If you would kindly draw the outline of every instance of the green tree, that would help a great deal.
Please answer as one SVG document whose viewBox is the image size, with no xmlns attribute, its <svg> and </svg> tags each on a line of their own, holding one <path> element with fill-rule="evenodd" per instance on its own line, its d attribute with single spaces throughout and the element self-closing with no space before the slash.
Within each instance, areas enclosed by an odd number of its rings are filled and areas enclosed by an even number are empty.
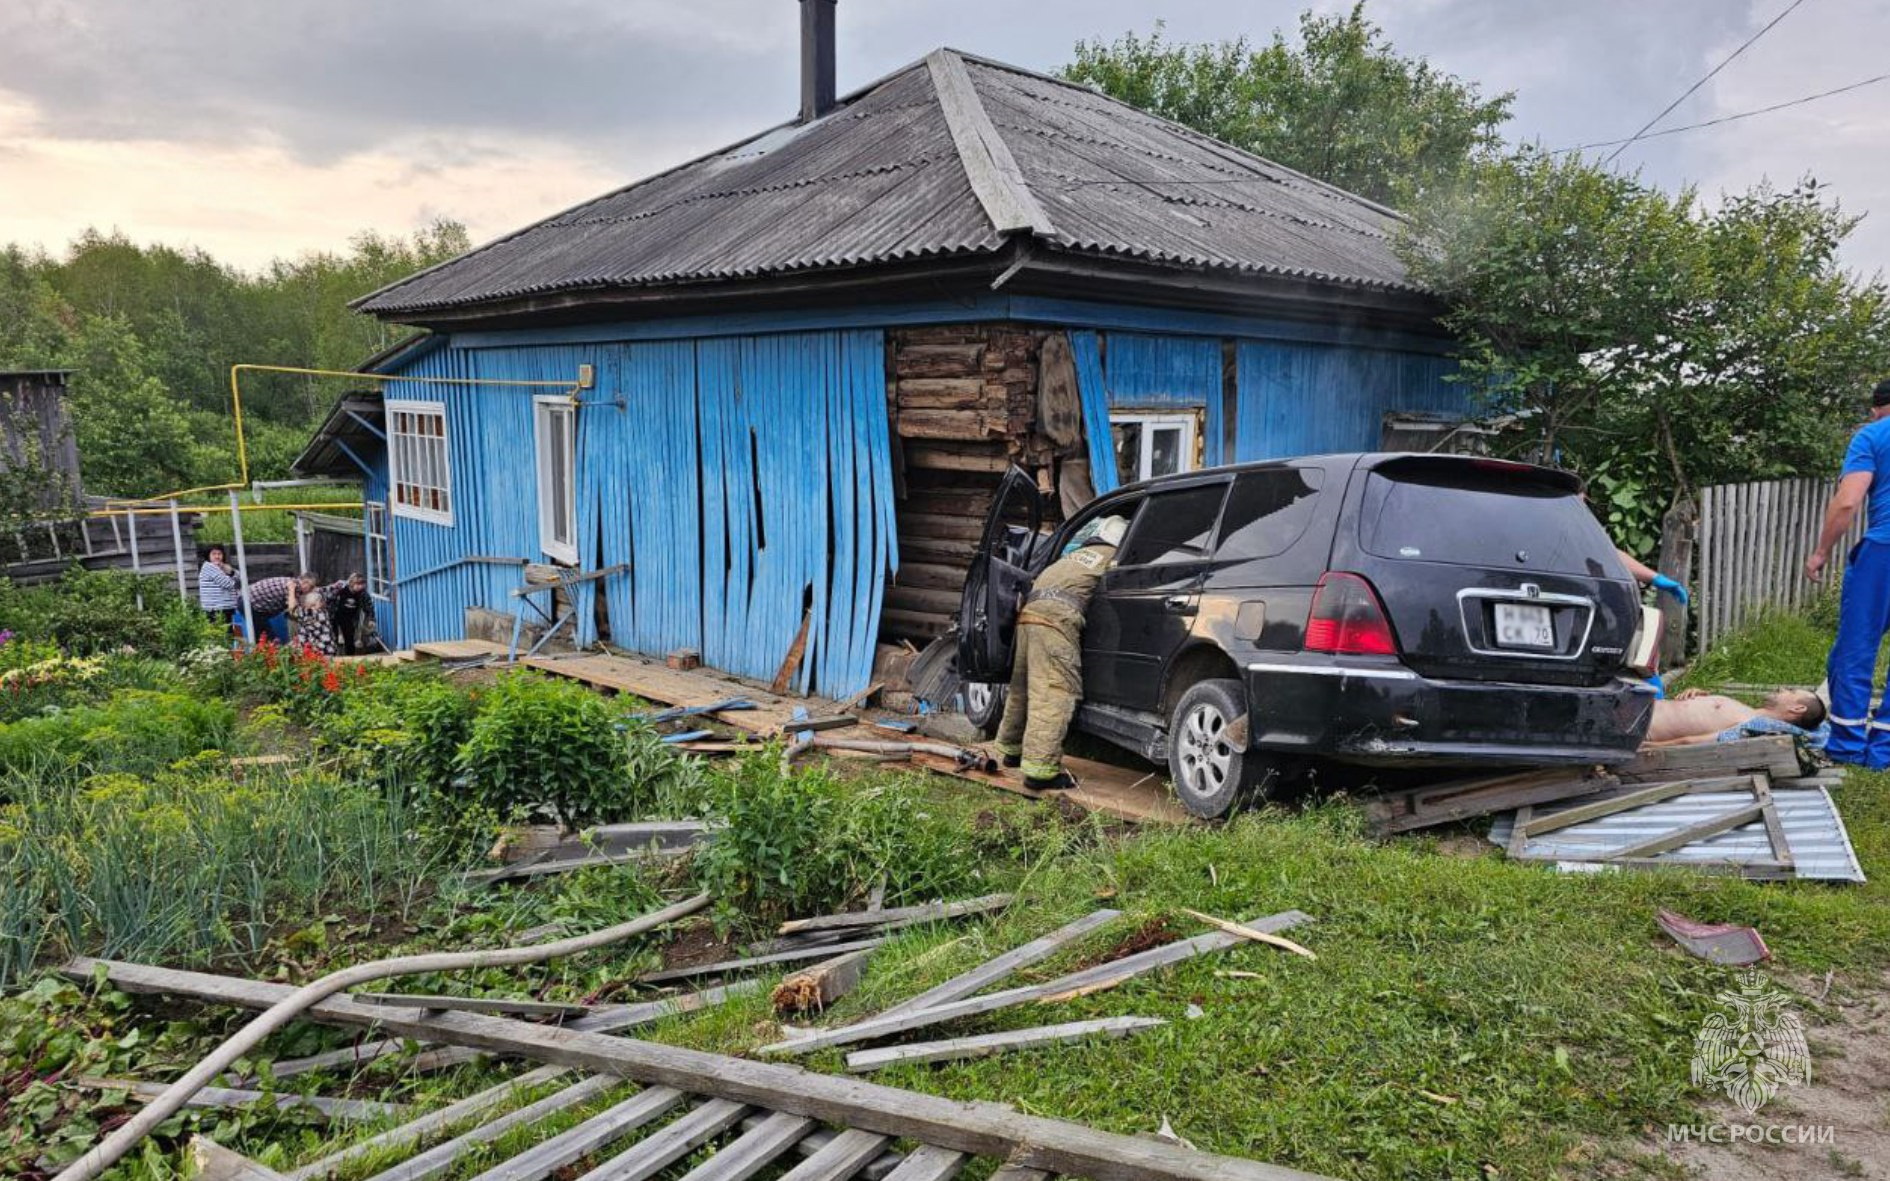
<svg viewBox="0 0 1890 1181">
<path fill-rule="evenodd" d="M 1484 163 L 1461 189 L 1420 208 L 1400 247 L 1413 276 L 1449 301 L 1444 323 L 1458 336 L 1462 378 L 1479 388 L 1492 414 L 1517 415 L 1519 446 L 1533 456 L 1571 465 L 1595 480 L 1606 515 L 1628 548 L 1643 549 L 1672 493 L 1711 483 L 1827 472 L 1847 432 L 1858 423 L 1862 392 L 1890 363 L 1890 296 L 1881 280 L 1860 281 L 1839 265 L 1838 248 L 1856 224 L 1808 181 L 1785 191 L 1762 185 L 1705 209 L 1690 188 L 1671 195 L 1582 159 L 1525 152 L 1510 160 Z"/>
<path fill-rule="evenodd" d="M 87 316 L 66 344 L 61 364 L 75 371 L 71 380 L 69 399 L 81 460 L 81 468 L 87 492 L 124 496 L 152 495 L 190 483 L 193 434 L 183 406 L 152 371 L 149 355 L 127 317 L 117 314 Z"/>
<path fill-rule="evenodd" d="M 1130 33 L 1111 43 L 1080 41 L 1063 76 L 1092 86 L 1113 97 L 1376 201 L 1398 205 L 1452 184 L 1469 162 L 1501 147 L 1498 128 L 1509 118 L 1510 92 L 1485 99 L 1476 85 L 1435 69 L 1426 60 L 1398 54 L 1377 25 L 1367 19 L 1362 1 L 1344 15 L 1302 14 L 1297 46 L 1276 30 L 1270 43 L 1256 50 L 1245 38 L 1208 45 L 1166 42 L 1160 23 L 1146 38 Z"/>
</svg>

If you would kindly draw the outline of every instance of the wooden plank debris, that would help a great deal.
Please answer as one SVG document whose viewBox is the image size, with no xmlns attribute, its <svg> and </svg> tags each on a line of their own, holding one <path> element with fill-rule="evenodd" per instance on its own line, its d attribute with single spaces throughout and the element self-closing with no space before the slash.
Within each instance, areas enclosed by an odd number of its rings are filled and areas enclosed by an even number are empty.
<svg viewBox="0 0 1890 1181">
<path fill-rule="evenodd" d="M 882 927 L 899 923 L 941 921 L 998 910 L 1010 905 L 1013 899 L 1011 894 L 995 894 L 949 903 L 932 903 L 908 907 L 840 913 L 786 921 L 777 930 L 781 936 L 824 931 Z"/>
<path fill-rule="evenodd" d="M 371 1177 L 367 1181 L 427 1181 L 453 1169 L 459 1159 L 481 1145 L 495 1141 L 519 1128 L 529 1127 L 558 1112 L 582 1105 L 599 1097 L 620 1085 L 620 1080 L 606 1074 L 598 1074 L 582 1079 L 570 1086 L 434 1146 Z"/>
<path fill-rule="evenodd" d="M 891 1017 L 881 1016 L 840 1028 L 822 1031 L 760 1048 L 763 1054 L 798 1055 L 829 1047 L 870 1040 L 1018 1005 L 1115 985 L 1183 960 L 1231 947 L 1242 941 L 1241 937 L 1220 931 L 1162 945 L 1043 983 L 965 999 Z M 1286 911 L 1243 924 L 1271 934 L 1310 921 L 1310 917 L 1298 911 Z"/>
<path fill-rule="evenodd" d="M 194 1135 L 189 1143 L 188 1154 L 193 1165 L 194 1181 L 283 1181 L 283 1175 L 247 1157 L 226 1148 L 206 1136 Z"/>
<path fill-rule="evenodd" d="M 401 1105 L 367 1100 L 298 1095 L 219 1087 L 205 1087 L 192 1096 L 186 1106 L 206 1108 L 227 1108 L 248 1106 L 254 1104 L 268 1104 L 280 1109 L 305 1109 L 317 1112 L 329 1119 L 345 1121 L 376 1121 L 401 1114 L 404 1109 Z M 136 1098 L 149 1100 L 165 1092 L 166 1084 L 137 1080 L 89 1077 L 72 1080 L 73 1085 L 89 1090 L 122 1091 Z"/>
<path fill-rule="evenodd" d="M 679 852 L 689 849 L 709 835 L 709 824 L 700 820 L 678 820 L 599 825 L 570 837 L 555 825 L 532 825 L 509 831 L 494 849 L 492 856 L 507 862 L 517 862 L 529 857 L 557 860 L 580 858 L 595 854 L 618 854 L 653 849 Z"/>
<path fill-rule="evenodd" d="M 1076 788 L 1046 793 L 1027 788 L 1018 774 L 962 768 L 949 759 L 923 753 L 912 756 L 911 763 L 926 770 L 976 783 L 1035 800 L 1053 797 L 1069 801 L 1086 810 L 1132 822 L 1186 825 L 1201 823 L 1182 808 L 1169 791 L 1165 773 L 1127 768 L 1097 761 L 1066 756 L 1063 765 L 1079 780 Z"/>
<path fill-rule="evenodd" d="M 538 1181 L 649 1124 L 683 1102 L 686 1097 L 681 1091 L 665 1086 L 655 1086 L 638 1092 L 592 1117 L 477 1175 L 474 1181 Z"/>
<path fill-rule="evenodd" d="M 1592 803 L 1584 803 L 1543 816 L 1532 816 L 1515 827 L 1524 840 L 1589 821 L 1685 794 L 1723 790 L 1748 785 L 1751 777 L 1723 777 L 1719 778 L 1682 780 L 1636 787 L 1626 784 L 1620 790 L 1599 792 Z"/>
<path fill-rule="evenodd" d="M 883 1012 L 880 1017 L 890 1017 L 931 1008 L 970 996 L 1026 967 L 1041 961 L 1119 917 L 1120 911 L 1105 908 L 1094 911 L 1043 936 L 1022 945 Z"/>
<path fill-rule="evenodd" d="M 888 1175 L 887 1181 L 948 1181 L 958 1173 L 968 1159 L 966 1153 L 931 1144 L 922 1144 L 906 1157 L 899 1167 Z"/>
<path fill-rule="evenodd" d="M 1167 1024 L 1163 1019 L 1127 1016 L 1073 1022 L 955 1039 L 857 1051 L 847 1055 L 846 1063 L 849 1073 L 868 1073 L 891 1066 L 959 1060 L 1095 1037 L 1123 1037 L 1134 1032 Z"/>
<path fill-rule="evenodd" d="M 724 975 L 780 964 L 833 957 L 836 953 L 856 951 L 876 947 L 885 941 L 882 937 L 831 946 L 817 946 L 728 961 L 669 969 L 643 975 L 637 978 L 639 983 L 651 984 L 711 975 Z"/>
<path fill-rule="evenodd" d="M 467 997 L 366 992 L 349 994 L 356 999 L 376 1004 L 427 1010 L 449 1010 L 529 1017 L 570 1018 L 589 1016 L 595 1011 L 592 1007 L 583 1005 L 494 997 Z"/>
<path fill-rule="evenodd" d="M 1474 778 L 1385 793 L 1364 804 L 1368 824 L 1376 835 L 1388 836 L 1536 804 L 1589 795 L 1617 784 L 1615 777 L 1579 767 L 1558 767 L 1549 769 Z"/>
<path fill-rule="evenodd" d="M 744 1131 L 735 1141 L 721 1148 L 709 1159 L 688 1172 L 680 1181 L 746 1181 L 790 1151 L 817 1127 L 813 1120 L 782 1113 L 771 1113 L 752 1126 L 744 1122 Z"/>
<path fill-rule="evenodd" d="M 1279 948 L 1316 961 L 1317 957 L 1312 951 L 1289 939 L 1188 908 L 1182 908 L 1183 913 L 1209 925 L 1240 938 Z"/>
<path fill-rule="evenodd" d="M 864 949 L 837 957 L 787 976 L 772 993 L 771 1001 L 776 1013 L 820 1012 L 852 991 L 862 979 L 866 963 L 873 949 Z"/>
<path fill-rule="evenodd" d="M 1803 773 L 1791 738 L 1782 734 L 1721 743 L 1714 742 L 1643 749 L 1633 762 L 1610 769 L 1623 783 L 1645 783 L 1759 772 L 1763 772 L 1775 779 L 1793 778 Z"/>
<path fill-rule="evenodd" d="M 1650 858 L 1746 825 L 1762 818 L 1765 810 L 1764 803 L 1756 803 L 1740 806 L 1693 825 L 1615 849 L 1600 856 L 1599 860 Z"/>
<path fill-rule="evenodd" d="M 1024 1167 L 1096 1181 L 1310 1181 L 1310 1174 L 1262 1162 L 1226 1157 L 1026 1114 L 998 1104 L 962 1102 L 782 1065 L 478 1014 L 450 1013 L 430 1016 L 363 1004 L 337 995 L 308 1009 L 306 1019 L 353 1025 L 380 1025 L 398 1034 L 511 1054 L 787 1113 L 961 1153 L 994 1158 Z M 122 991 L 266 1008 L 294 992 L 290 986 L 154 967 L 80 958 L 60 970 L 71 979 L 90 980 L 96 970 Z M 1219 932 L 1202 938 L 1234 939 Z M 908 1156 L 904 1170 L 923 1149 Z"/>
<path fill-rule="evenodd" d="M 855 1129 L 847 1129 L 828 1139 L 811 1155 L 784 1174 L 778 1181 L 846 1181 L 858 1172 L 871 1177 L 870 1164 L 883 1155 L 891 1137 Z M 811 1136 L 800 1142 L 804 1145 L 816 1138 Z"/>
<path fill-rule="evenodd" d="M 769 687 L 774 694 L 784 694 L 789 691 L 799 670 L 804 656 L 811 624 L 812 613 L 811 608 L 804 613 L 799 629 Z"/>
<path fill-rule="evenodd" d="M 750 1110 L 741 1103 L 720 1099 L 713 1099 L 695 1108 L 660 1130 L 585 1174 L 588 1181 L 645 1181 L 739 1122 Z M 536 1179 L 509 1178 L 505 1181 L 532 1181 Z"/>
<path fill-rule="evenodd" d="M 466 1097 L 407 1123 L 385 1131 L 286 1174 L 286 1181 L 320 1181 L 360 1158 L 415 1146 L 437 1134 L 478 1115 L 510 1103 L 524 1092 L 568 1074 L 566 1067 L 542 1066 Z"/>
<path fill-rule="evenodd" d="M 479 639 L 463 639 L 426 642 L 415 644 L 412 649 L 416 656 L 448 662 L 507 656 L 510 650 L 507 645 Z"/>
</svg>

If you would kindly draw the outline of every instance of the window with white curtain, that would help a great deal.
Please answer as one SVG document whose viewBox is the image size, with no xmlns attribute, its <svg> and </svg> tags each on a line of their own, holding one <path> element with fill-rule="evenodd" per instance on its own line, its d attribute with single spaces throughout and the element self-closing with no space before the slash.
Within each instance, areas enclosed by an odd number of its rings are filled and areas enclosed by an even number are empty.
<svg viewBox="0 0 1890 1181">
<path fill-rule="evenodd" d="M 444 402 L 389 401 L 386 405 L 393 511 L 396 515 L 447 525 L 453 524 L 450 465 Z"/>
<path fill-rule="evenodd" d="M 535 400 L 538 500 L 542 551 L 554 559 L 573 564 L 578 562 L 576 519 L 575 444 L 576 406 L 567 397 L 543 397 Z"/>
</svg>

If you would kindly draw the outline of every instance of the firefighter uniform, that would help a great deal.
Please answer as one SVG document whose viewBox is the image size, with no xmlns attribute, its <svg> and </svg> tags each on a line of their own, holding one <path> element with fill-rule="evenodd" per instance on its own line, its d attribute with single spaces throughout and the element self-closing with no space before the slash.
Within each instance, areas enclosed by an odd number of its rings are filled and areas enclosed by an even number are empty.
<svg viewBox="0 0 1890 1181">
<path fill-rule="evenodd" d="M 1082 695 L 1081 638 L 1090 597 L 1115 556 L 1121 533 L 1118 527 L 1108 541 L 1099 536 L 1057 560 L 1039 575 L 1018 617 L 1013 673 L 996 743 L 998 750 L 1009 759 L 1021 757 L 1021 768 L 1027 780 L 1051 781 L 1060 775 L 1063 739 Z"/>
<path fill-rule="evenodd" d="M 1882 770 L 1890 767 L 1890 700 L 1880 702 L 1872 712 L 1878 654 L 1890 623 L 1890 418 L 1881 417 L 1856 432 L 1847 453 L 1840 477 L 1869 472 L 1873 478 L 1868 493 L 1868 524 L 1862 540 L 1849 553 L 1841 588 L 1837 636 L 1828 658 L 1830 736 L 1825 751 L 1832 760 Z M 1872 403 L 1879 408 L 1890 402 L 1890 381 L 1878 387 L 1885 401 Z"/>
</svg>

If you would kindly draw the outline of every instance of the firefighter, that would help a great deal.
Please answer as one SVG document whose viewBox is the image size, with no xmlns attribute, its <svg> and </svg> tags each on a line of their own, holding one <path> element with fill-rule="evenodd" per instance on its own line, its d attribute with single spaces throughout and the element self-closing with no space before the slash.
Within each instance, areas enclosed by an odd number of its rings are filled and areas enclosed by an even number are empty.
<svg viewBox="0 0 1890 1181">
<path fill-rule="evenodd" d="M 1027 788 L 1057 791 L 1075 786 L 1075 779 L 1061 767 L 1063 739 L 1082 695 L 1081 638 L 1090 597 L 1113 560 L 1128 525 L 1122 517 L 1107 516 L 1083 526 L 1063 555 L 1038 576 L 1018 616 L 1013 674 L 996 744 L 1006 767 L 1022 768 Z"/>
</svg>

